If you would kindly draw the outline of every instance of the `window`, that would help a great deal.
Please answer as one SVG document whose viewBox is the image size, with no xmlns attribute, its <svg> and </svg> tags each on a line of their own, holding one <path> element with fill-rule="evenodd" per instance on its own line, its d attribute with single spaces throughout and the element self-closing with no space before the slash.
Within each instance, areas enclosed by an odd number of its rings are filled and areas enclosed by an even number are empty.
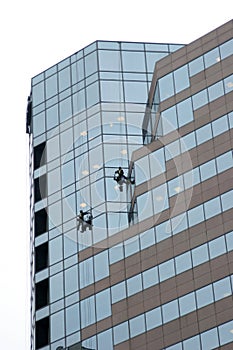
<svg viewBox="0 0 233 350">
<path fill-rule="evenodd" d="M 45 150 L 46 142 L 44 142 L 34 147 L 34 170 L 42 166 L 46 163 L 46 154 Z"/>
<path fill-rule="evenodd" d="M 49 344 L 49 316 L 38 321 L 36 321 L 36 328 L 35 326 L 36 334 L 36 349 L 42 348 L 43 347 Z"/>
<path fill-rule="evenodd" d="M 162 306 L 163 322 L 166 323 L 172 320 L 177 318 L 179 316 L 178 301 L 176 300 L 174 300 Z"/>
<path fill-rule="evenodd" d="M 36 212 L 35 213 L 35 236 L 37 236 L 47 231 L 48 227 L 47 218 L 47 210 L 44 208 Z"/>
<path fill-rule="evenodd" d="M 98 321 L 107 317 L 111 315 L 111 305 L 110 294 L 110 290 L 109 288 L 97 294 L 96 295 L 96 315 L 97 321 Z"/>
<path fill-rule="evenodd" d="M 48 305 L 49 299 L 49 286 L 48 279 L 46 279 L 41 281 L 37 283 L 36 284 L 36 295 L 35 299 L 36 303 L 36 310 L 37 310 Z"/>
<path fill-rule="evenodd" d="M 48 242 L 45 243 L 36 247 L 35 248 L 35 272 L 38 272 L 48 267 Z"/>
<path fill-rule="evenodd" d="M 138 316 L 134 318 L 133 318 L 129 321 L 130 331 L 130 336 L 133 337 L 134 337 L 145 332 L 145 318 L 144 314 Z"/>
<path fill-rule="evenodd" d="M 123 323 L 114 327 L 113 332 L 114 330 L 114 343 L 115 345 L 120 343 L 128 339 L 129 337 L 129 330 L 128 323 L 127 321 Z"/>
<path fill-rule="evenodd" d="M 146 312 L 146 327 L 148 331 L 151 329 L 152 329 L 161 325 L 162 323 L 161 308 L 159 307 L 155 309 L 148 312 Z"/>
<path fill-rule="evenodd" d="M 115 303 L 122 299 L 126 298 L 126 285 L 125 281 L 122 282 L 117 284 L 111 287 L 112 303 Z"/>
<path fill-rule="evenodd" d="M 142 273 L 143 281 L 143 288 L 145 289 L 150 287 L 151 286 L 155 285 L 159 282 L 158 273 L 158 268 L 157 266 L 155 267 L 145 271 Z"/>
<path fill-rule="evenodd" d="M 133 277 L 128 279 L 127 282 L 127 292 L 128 296 L 134 295 L 142 290 L 142 277 L 141 275 L 137 275 Z"/>
<path fill-rule="evenodd" d="M 34 192 L 35 202 L 39 201 L 47 196 L 47 177 L 46 175 L 42 175 L 34 180 Z"/>
</svg>

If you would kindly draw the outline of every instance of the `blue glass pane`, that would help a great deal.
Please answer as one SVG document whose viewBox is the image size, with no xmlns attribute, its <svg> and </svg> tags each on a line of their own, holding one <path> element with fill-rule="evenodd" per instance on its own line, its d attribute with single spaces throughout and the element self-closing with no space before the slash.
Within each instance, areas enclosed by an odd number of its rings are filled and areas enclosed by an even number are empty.
<svg viewBox="0 0 233 350">
<path fill-rule="evenodd" d="M 96 294 L 96 315 L 97 321 L 98 321 L 105 318 L 110 316 L 111 314 L 111 308 L 110 293 L 110 289 L 108 289 Z"/>
<path fill-rule="evenodd" d="M 177 104 L 178 122 L 179 127 L 181 127 L 192 121 L 193 121 L 193 111 L 191 98 L 189 98 Z"/>
<path fill-rule="evenodd" d="M 161 325 L 162 323 L 161 308 L 159 307 L 155 309 L 148 312 L 146 312 L 146 326 L 147 330 L 149 330 L 157 327 Z"/>
<path fill-rule="evenodd" d="M 174 85 L 172 73 L 170 73 L 159 80 L 159 89 L 160 97 L 161 101 L 162 101 L 170 97 L 175 93 L 174 89 Z"/>
<path fill-rule="evenodd" d="M 219 48 L 217 47 L 212 50 L 208 52 L 204 55 L 205 68 L 207 68 L 214 64 L 218 63 L 220 61 L 220 57 Z"/>
<path fill-rule="evenodd" d="M 189 66 L 185 65 L 174 71 L 175 89 L 176 93 L 177 93 L 189 87 L 190 86 L 188 72 L 188 67 Z"/>
<path fill-rule="evenodd" d="M 121 71 L 121 60 L 120 51 L 112 51 L 104 50 L 100 50 L 98 51 L 99 57 L 99 64 L 100 70 L 113 71 Z"/>
<path fill-rule="evenodd" d="M 221 81 L 213 85 L 208 88 L 209 100 L 212 101 L 216 99 L 224 94 L 223 86 L 223 82 Z"/>
<path fill-rule="evenodd" d="M 126 71 L 145 72 L 145 56 L 144 52 L 136 52 L 124 51 L 122 52 L 123 70 Z"/>
<path fill-rule="evenodd" d="M 220 46 L 221 59 L 223 59 L 233 54 L 233 39 L 230 40 Z"/>
<path fill-rule="evenodd" d="M 189 63 L 190 75 L 192 76 L 198 73 L 203 70 L 204 70 L 204 65 L 203 56 L 199 57 Z"/>
<path fill-rule="evenodd" d="M 133 337 L 134 337 L 145 332 L 145 318 L 144 314 L 141 315 L 134 318 L 129 321 L 130 331 L 130 336 Z"/>
<path fill-rule="evenodd" d="M 116 325 L 113 329 L 114 335 L 114 344 L 117 344 L 122 342 L 128 339 L 129 337 L 129 331 L 128 322 L 125 322 L 121 324 L 117 326 Z"/>
</svg>

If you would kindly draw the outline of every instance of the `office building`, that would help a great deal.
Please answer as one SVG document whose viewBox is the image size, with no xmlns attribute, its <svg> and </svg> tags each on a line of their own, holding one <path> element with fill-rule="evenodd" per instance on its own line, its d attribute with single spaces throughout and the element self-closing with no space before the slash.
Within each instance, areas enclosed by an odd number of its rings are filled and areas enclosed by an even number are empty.
<svg viewBox="0 0 233 350">
<path fill-rule="evenodd" d="M 153 349 L 231 349 L 233 342 L 233 262 L 233 169 L 232 150 L 233 98 L 233 20 L 187 45 L 97 41 L 33 78 L 28 104 L 26 130 L 29 135 L 31 192 L 31 272 L 32 276 L 31 319 L 31 349 L 51 350 L 106 349 L 110 350 Z M 124 170 L 124 178 L 115 173 L 120 167 Z M 80 210 L 84 212 L 84 221 L 78 219 Z"/>
</svg>

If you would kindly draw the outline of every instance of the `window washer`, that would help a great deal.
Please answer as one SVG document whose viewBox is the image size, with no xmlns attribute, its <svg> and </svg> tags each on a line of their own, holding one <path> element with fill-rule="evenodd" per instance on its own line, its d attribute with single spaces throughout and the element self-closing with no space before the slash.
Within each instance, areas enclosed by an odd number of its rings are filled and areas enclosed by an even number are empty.
<svg viewBox="0 0 233 350">
<path fill-rule="evenodd" d="M 80 210 L 78 217 L 78 229 L 79 231 L 81 225 L 81 232 L 84 232 L 85 229 L 85 232 L 88 226 L 90 230 L 91 229 L 92 223 L 92 214 L 88 211 L 86 211 Z"/>
<path fill-rule="evenodd" d="M 115 171 L 114 180 L 118 182 L 117 183 L 121 182 L 120 183 L 124 182 L 127 183 L 128 181 L 132 184 L 136 183 L 134 182 L 136 181 L 129 179 L 131 178 L 127 178 L 124 174 L 124 169 L 123 171 L 122 167 L 119 167 L 118 170 Z"/>
</svg>

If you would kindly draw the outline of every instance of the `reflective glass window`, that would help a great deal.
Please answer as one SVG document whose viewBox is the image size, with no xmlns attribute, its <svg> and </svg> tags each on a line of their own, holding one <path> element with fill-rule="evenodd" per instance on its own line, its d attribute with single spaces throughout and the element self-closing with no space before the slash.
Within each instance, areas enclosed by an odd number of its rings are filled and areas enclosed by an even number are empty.
<svg viewBox="0 0 233 350">
<path fill-rule="evenodd" d="M 230 151 L 218 157 L 217 156 L 216 162 L 217 160 L 217 165 L 218 173 L 222 172 L 232 167 L 233 166 L 233 162 L 232 151 Z"/>
<path fill-rule="evenodd" d="M 188 67 L 189 66 L 185 65 L 174 71 L 175 89 L 176 93 L 177 93 L 189 87 L 189 82 Z"/>
<path fill-rule="evenodd" d="M 148 192 L 138 197 L 137 198 L 138 213 L 138 217 L 139 221 L 141 221 L 153 215 L 152 196 L 151 192 Z"/>
<path fill-rule="evenodd" d="M 45 112 L 43 112 L 33 117 L 33 132 L 34 136 L 37 136 L 45 132 Z"/>
<path fill-rule="evenodd" d="M 151 173 L 151 177 L 154 177 L 160 174 L 165 171 L 165 161 L 164 152 L 164 148 L 162 148 L 150 154 L 149 155 L 150 169 Z"/>
<path fill-rule="evenodd" d="M 94 267 L 95 277 L 95 281 L 97 281 L 106 277 L 109 275 L 109 266 L 108 255 L 108 251 L 106 250 L 94 256 Z"/>
<path fill-rule="evenodd" d="M 223 86 L 223 82 L 221 81 L 213 85 L 208 88 L 209 100 L 212 101 L 216 99 L 224 94 Z"/>
<path fill-rule="evenodd" d="M 181 138 L 181 148 L 182 152 L 186 152 L 186 151 L 191 149 L 196 146 L 196 139 L 195 134 L 196 133 L 192 132 L 186 135 Z"/>
<path fill-rule="evenodd" d="M 113 328 L 114 336 L 114 344 L 117 344 L 122 342 L 128 339 L 129 339 L 129 330 L 128 323 L 127 321 L 118 325 Z"/>
<path fill-rule="evenodd" d="M 192 253 L 193 265 L 194 267 L 199 265 L 209 260 L 209 257 L 207 244 L 205 244 L 200 246 L 196 248 L 195 248 L 190 252 Z"/>
<path fill-rule="evenodd" d="M 138 185 L 141 183 L 146 181 L 150 179 L 150 175 L 149 162 L 148 156 L 146 156 L 140 159 L 135 162 L 135 176 L 137 184 Z"/>
<path fill-rule="evenodd" d="M 69 268 L 70 269 L 65 270 L 64 275 L 65 273 L 65 294 L 67 295 L 75 292 L 78 291 L 78 270 L 77 265 L 75 265 Z"/>
<path fill-rule="evenodd" d="M 157 266 L 155 267 L 145 271 L 142 273 L 143 281 L 143 288 L 149 288 L 151 286 L 155 285 L 159 282 L 158 275 L 158 268 Z"/>
<path fill-rule="evenodd" d="M 175 259 L 176 273 L 178 274 L 183 272 L 187 270 L 192 268 L 191 253 L 192 252 L 187 252 L 183 254 L 176 257 Z"/>
<path fill-rule="evenodd" d="M 68 152 L 72 149 L 73 143 L 73 133 L 71 128 L 65 131 L 60 134 L 60 144 L 61 154 L 67 154 L 67 159 L 68 157 Z"/>
<path fill-rule="evenodd" d="M 96 294 L 96 313 L 97 321 L 98 321 L 107 317 L 111 315 L 111 306 L 110 293 L 110 289 L 106 289 L 106 290 Z"/>
<path fill-rule="evenodd" d="M 97 71 L 97 54 L 95 50 L 94 52 L 93 52 L 85 57 L 85 72 L 86 76 L 88 76 Z"/>
<path fill-rule="evenodd" d="M 196 185 L 196 184 L 200 183 L 200 172 L 198 167 L 197 167 L 184 174 L 183 178 L 184 180 L 184 185 L 185 189 L 187 189 Z"/>
<path fill-rule="evenodd" d="M 231 39 L 220 46 L 221 59 L 223 59 L 233 54 L 233 39 Z"/>
<path fill-rule="evenodd" d="M 163 132 L 164 135 L 168 133 L 177 129 L 178 125 L 177 119 L 176 108 L 175 106 L 172 107 L 166 110 L 161 113 L 161 117 Z"/>
<path fill-rule="evenodd" d="M 87 100 L 87 108 L 88 108 L 99 102 L 100 102 L 99 91 L 99 84 L 100 83 L 96 82 L 90 85 L 86 88 Z"/>
<path fill-rule="evenodd" d="M 161 282 L 165 280 L 170 278 L 175 275 L 175 271 L 174 260 L 172 259 L 160 264 L 159 267 L 159 274 L 160 282 Z"/>
<path fill-rule="evenodd" d="M 226 235 L 227 249 L 229 251 L 233 250 L 233 231 L 231 232 Z"/>
<path fill-rule="evenodd" d="M 143 313 L 142 315 L 140 315 L 131 319 L 130 319 L 129 323 L 130 331 L 130 336 L 133 337 L 134 337 L 145 332 L 145 317 Z"/>
<path fill-rule="evenodd" d="M 179 176 L 169 181 L 168 183 L 169 197 L 176 195 L 184 190 L 183 177 L 184 176 Z"/>
<path fill-rule="evenodd" d="M 62 175 L 62 186 L 65 187 L 69 185 L 75 181 L 74 178 L 74 164 L 73 160 L 62 165 L 61 171 Z"/>
<path fill-rule="evenodd" d="M 210 258 L 212 259 L 225 253 L 226 251 L 226 246 L 225 237 L 223 236 L 209 242 L 209 244 Z"/>
<path fill-rule="evenodd" d="M 163 322 L 166 323 L 170 321 L 179 317 L 178 300 L 174 300 L 162 306 Z"/>
<path fill-rule="evenodd" d="M 72 95 L 73 111 L 74 114 L 78 113 L 82 111 L 86 108 L 86 99 L 85 90 L 80 90 L 80 91 Z"/>
<path fill-rule="evenodd" d="M 130 296 L 139 292 L 142 290 L 142 277 L 140 274 L 128 279 L 127 282 L 127 292 L 128 296 Z"/>
<path fill-rule="evenodd" d="M 233 331 L 232 333 L 233 325 L 233 321 L 228 322 L 220 326 L 219 327 L 220 344 L 223 345 L 228 343 L 233 342 Z"/>
<path fill-rule="evenodd" d="M 153 194 L 154 212 L 155 214 L 160 212 L 168 208 L 169 207 L 168 198 L 167 188 L 167 184 L 163 184 L 163 185 L 156 187 L 158 188 L 153 189 Z"/>
<path fill-rule="evenodd" d="M 34 86 L 32 90 L 32 95 L 33 107 L 43 102 L 45 98 L 44 93 L 44 81 L 42 81 L 42 82 Z"/>
<path fill-rule="evenodd" d="M 160 79 L 159 80 L 159 86 L 160 100 L 162 101 L 170 97 L 175 94 L 174 88 L 174 84 L 173 77 L 172 73 L 169 73 L 169 74 Z"/>
<path fill-rule="evenodd" d="M 205 68 L 207 68 L 214 64 L 215 64 L 220 61 L 220 57 L 219 48 L 217 47 L 215 48 L 214 49 L 210 51 L 205 54 L 204 53 L 204 58 Z"/>
<path fill-rule="evenodd" d="M 55 75 L 57 74 L 53 75 L 47 79 L 45 81 L 46 97 L 46 99 L 48 99 L 57 94 L 58 93 L 57 82 L 57 75 Z"/>
<path fill-rule="evenodd" d="M 148 331 L 151 329 L 155 328 L 161 325 L 162 323 L 161 308 L 159 307 L 155 309 L 150 311 L 146 312 L 146 327 Z"/>
<path fill-rule="evenodd" d="M 183 213 L 179 215 L 175 217 L 174 216 L 171 220 L 171 223 L 173 235 L 174 235 L 184 230 L 188 227 L 187 216 L 187 214 L 185 213 Z"/>
<path fill-rule="evenodd" d="M 226 115 L 222 117 L 217 119 L 212 122 L 213 136 L 215 137 L 228 130 L 229 129 L 228 124 L 228 120 L 227 115 Z"/>
<path fill-rule="evenodd" d="M 80 288 L 83 288 L 88 285 L 93 283 L 94 282 L 93 267 L 93 258 L 88 258 L 90 259 L 85 260 L 79 264 L 79 268 L 80 284 Z"/>
<path fill-rule="evenodd" d="M 100 82 L 101 86 L 101 101 L 108 102 L 123 102 L 123 91 L 122 82 L 120 81 L 102 81 Z"/>
<path fill-rule="evenodd" d="M 108 330 L 98 334 L 97 336 L 98 342 L 98 349 L 105 349 L 105 348 L 109 350 L 113 350 L 113 344 L 112 333 L 112 329 L 110 329 Z"/>
<path fill-rule="evenodd" d="M 156 226 L 156 242 L 159 242 L 165 239 L 166 239 L 171 236 L 171 230 L 170 221 L 166 221 Z"/>
<path fill-rule="evenodd" d="M 232 208 L 233 204 L 233 190 L 228 192 L 227 192 L 222 195 L 221 196 L 222 207 L 223 211 L 225 211 L 231 208 Z"/>
<path fill-rule="evenodd" d="M 54 105 L 46 110 L 46 124 L 47 130 L 48 130 L 58 125 L 58 105 Z"/>
<path fill-rule="evenodd" d="M 181 127 L 192 121 L 193 121 L 193 111 L 191 98 L 189 98 L 177 104 L 178 123 L 179 127 Z"/>
<path fill-rule="evenodd" d="M 165 154 L 166 160 L 169 160 L 176 157 L 178 155 L 179 155 L 181 150 L 180 145 L 180 140 L 177 140 L 165 146 Z"/>
<path fill-rule="evenodd" d="M 214 329 L 212 329 L 201 334 L 201 340 L 202 348 L 207 350 L 208 349 L 214 349 L 218 347 L 219 346 L 218 333 L 216 328 Z"/>
<path fill-rule="evenodd" d="M 197 350 L 201 350 L 200 342 L 200 338 L 198 334 L 197 336 L 191 338 L 184 341 L 183 344 L 183 350 L 189 350 L 193 349 Z M 205 350 L 207 350 L 206 348 Z"/>
<path fill-rule="evenodd" d="M 60 261 L 63 259 L 63 254 L 62 237 L 60 236 L 54 239 L 49 241 L 49 264 L 51 265 Z"/>
<path fill-rule="evenodd" d="M 84 328 L 91 324 L 95 323 L 96 321 L 95 311 L 95 307 L 94 296 L 92 296 L 88 298 L 81 301 L 81 327 Z"/>
<path fill-rule="evenodd" d="M 63 337 L 64 337 L 64 311 L 61 311 L 51 315 L 50 320 L 50 341 L 52 342 Z"/>
<path fill-rule="evenodd" d="M 120 51 L 101 50 L 98 51 L 99 59 L 99 64 L 100 70 L 111 71 L 121 71 L 121 58 Z"/>
<path fill-rule="evenodd" d="M 203 205 L 201 205 L 189 210 L 188 213 L 188 217 L 189 225 L 192 226 L 193 226 L 204 220 L 204 216 Z"/>
<path fill-rule="evenodd" d="M 148 96 L 148 91 L 147 82 L 134 82 L 126 81 L 124 82 L 125 102 L 128 103 L 146 103 Z"/>
<path fill-rule="evenodd" d="M 146 50 L 146 56 L 147 68 L 148 72 L 152 72 L 153 74 L 155 66 L 156 62 L 167 55 L 167 53 L 159 52 L 147 52 Z"/>
<path fill-rule="evenodd" d="M 59 92 L 60 92 L 68 88 L 71 84 L 71 82 L 70 67 L 68 67 L 64 69 L 60 71 L 59 70 L 58 76 L 59 88 Z"/>
<path fill-rule="evenodd" d="M 126 286 L 125 281 L 122 282 L 117 284 L 111 287 L 112 303 L 115 303 L 122 299 L 126 298 Z"/>
<path fill-rule="evenodd" d="M 145 56 L 144 52 L 136 52 L 126 51 L 122 51 L 122 55 L 123 69 L 125 71 L 144 72 L 146 70 L 145 67 Z"/>
<path fill-rule="evenodd" d="M 133 237 L 129 239 L 124 242 L 125 253 L 125 257 L 127 257 L 139 251 L 139 238 L 140 237 L 137 236 Z"/>
<path fill-rule="evenodd" d="M 213 292 L 213 288 L 212 285 L 209 285 L 196 291 L 197 303 L 198 308 L 201 308 L 214 302 Z"/>
<path fill-rule="evenodd" d="M 201 56 L 197 58 L 189 63 L 189 65 L 190 75 L 192 76 L 198 73 L 203 70 L 204 70 L 204 63 L 203 56 Z"/>
<path fill-rule="evenodd" d="M 200 144 L 212 138 L 212 132 L 211 125 L 209 124 L 206 125 L 196 130 L 197 143 Z"/>
<path fill-rule="evenodd" d="M 224 298 L 229 296 L 232 294 L 232 290 L 231 286 L 230 277 L 227 277 L 223 279 L 219 281 L 218 281 L 213 284 L 214 290 L 215 301 L 217 301 Z"/>
<path fill-rule="evenodd" d="M 230 75 L 230 76 L 224 79 L 224 84 L 225 92 L 228 93 L 233 90 L 233 75 Z"/>
<path fill-rule="evenodd" d="M 50 278 L 50 289 L 49 287 L 50 295 L 50 301 L 51 303 L 63 297 L 64 297 L 63 282 L 63 273 L 58 273 Z"/>
<path fill-rule="evenodd" d="M 182 343 L 178 343 L 178 344 L 173 345 L 169 347 L 166 347 L 166 350 L 183 350 Z M 194 349 L 199 350 L 197 348 Z M 190 350 L 190 348 L 188 349 Z"/>
<path fill-rule="evenodd" d="M 109 252 L 109 256 L 110 264 L 112 264 L 122 259 L 123 259 L 124 255 L 124 251 L 123 244 L 121 243 L 117 245 L 111 248 L 110 248 Z"/>
<path fill-rule="evenodd" d="M 72 110 L 71 101 L 71 97 L 67 97 L 69 98 L 65 99 L 59 103 L 60 111 L 60 122 L 62 122 L 66 120 L 72 116 Z"/>
<path fill-rule="evenodd" d="M 212 160 L 200 166 L 200 169 L 201 181 L 203 181 L 215 175 L 216 175 L 216 166 L 215 159 Z"/>
<path fill-rule="evenodd" d="M 208 103 L 208 99 L 207 90 L 205 90 L 207 89 L 203 90 L 192 96 L 193 105 L 193 109 L 195 110 L 207 104 Z"/>
<path fill-rule="evenodd" d="M 141 249 L 144 249 L 155 244 L 155 236 L 154 229 L 150 229 L 152 230 L 149 230 L 140 234 L 140 243 Z"/>
<path fill-rule="evenodd" d="M 195 310 L 196 310 L 196 304 L 195 293 L 193 292 L 179 298 L 179 302 L 180 312 L 181 316 L 185 315 Z"/>
<path fill-rule="evenodd" d="M 67 335 L 68 335 L 79 330 L 80 328 L 80 319 L 79 308 L 79 304 L 75 304 L 71 306 L 67 308 L 66 309 L 66 331 Z"/>
</svg>

